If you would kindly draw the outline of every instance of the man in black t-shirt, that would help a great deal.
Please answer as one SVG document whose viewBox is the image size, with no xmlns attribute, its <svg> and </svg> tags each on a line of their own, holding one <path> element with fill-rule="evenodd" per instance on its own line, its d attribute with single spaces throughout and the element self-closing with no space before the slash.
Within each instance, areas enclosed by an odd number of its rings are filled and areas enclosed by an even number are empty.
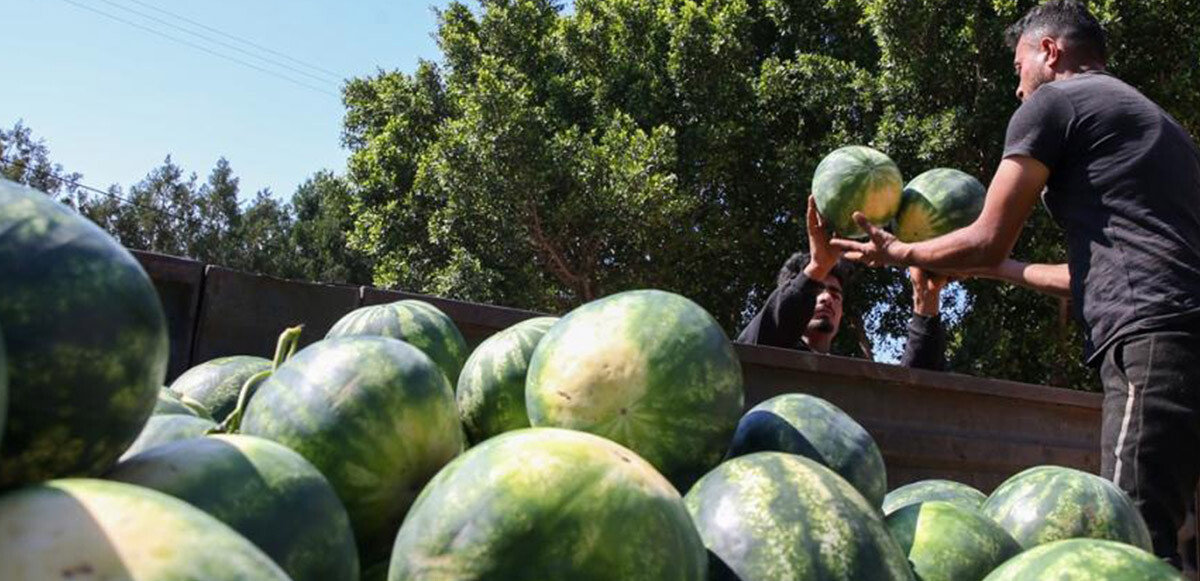
<svg viewBox="0 0 1200 581">
<path fill-rule="evenodd" d="M 1081 2 L 1054 0 L 1033 9 L 1009 30 L 1022 104 L 1009 122 L 1004 156 L 992 180 L 981 216 L 969 227 L 929 241 L 908 245 L 858 219 L 871 235 L 867 243 L 833 240 L 847 258 L 873 264 L 916 265 L 945 272 L 973 271 L 1070 298 L 1086 333 L 1088 362 L 1099 367 L 1105 393 L 1102 433 L 1102 473 L 1131 495 L 1149 525 L 1156 554 L 1179 564 L 1175 537 L 1200 472 L 1200 151 L 1190 136 L 1170 115 L 1129 85 L 1105 72 L 1105 33 Z M 1068 264 L 1024 264 L 1008 258 L 1023 224 L 1039 197 L 1068 237 Z"/>
<path fill-rule="evenodd" d="M 854 265 L 841 259 L 840 252 L 830 246 L 827 231 L 810 196 L 808 211 L 808 232 L 810 253 L 795 253 L 785 262 L 778 276 L 777 286 L 751 321 L 738 336 L 737 342 L 794 349 L 826 354 L 839 329 L 842 316 L 843 288 L 852 274 Z M 941 370 L 945 367 L 945 336 L 939 313 L 940 292 L 947 282 L 947 277 L 928 274 L 917 267 L 910 271 L 914 292 L 914 313 L 908 327 L 908 339 L 900 364 L 907 367 Z"/>
</svg>

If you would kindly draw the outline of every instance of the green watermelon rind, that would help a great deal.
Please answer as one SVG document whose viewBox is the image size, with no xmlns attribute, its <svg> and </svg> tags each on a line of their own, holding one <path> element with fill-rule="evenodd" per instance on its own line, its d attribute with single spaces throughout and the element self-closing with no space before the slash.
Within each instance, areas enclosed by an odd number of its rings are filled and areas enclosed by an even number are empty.
<svg viewBox="0 0 1200 581">
<path fill-rule="evenodd" d="M 89 479 L 61 479 L 27 487 L 0 496 L 0 530 L 5 531 L 4 543 L 0 543 L 0 579 L 152 579 L 164 581 L 207 581 L 227 578 L 252 581 L 288 581 L 288 577 L 266 554 L 217 519 L 180 500 L 150 489 L 123 483 Z"/>
<path fill-rule="evenodd" d="M 8 379 L 8 415 L 0 448 L 0 489 L 69 476 L 94 476 L 109 468 L 134 439 L 154 407 L 157 392 L 166 377 L 169 349 L 166 320 L 154 285 L 136 259 L 109 234 L 45 193 L 0 179 L 0 277 L 5 289 L 0 295 L 0 326 L 4 328 Z"/>
<path fill-rule="evenodd" d="M 497 333 L 484 341 L 472 352 L 464 365 L 457 384 L 456 397 L 463 425 L 469 440 L 477 443 L 504 432 L 529 427 L 530 423 L 525 406 L 525 387 L 529 364 L 534 351 L 541 339 L 558 318 L 552 317 L 540 317 L 521 322 Z"/>
<path fill-rule="evenodd" d="M 213 420 L 185 414 L 158 414 L 150 417 L 136 439 L 120 456 L 121 461 L 156 447 L 173 442 L 203 437 L 211 431 L 217 429 L 217 424 Z"/>
<path fill-rule="evenodd" d="M 820 579 L 828 581 L 883 580 L 913 580 L 911 569 L 900 546 L 890 534 L 877 509 L 846 481 L 824 466 L 805 457 L 781 452 L 758 452 L 728 460 L 700 479 L 685 496 L 685 504 L 713 559 L 738 579 Z"/>
<path fill-rule="evenodd" d="M 1002 528 L 977 510 L 946 501 L 930 501 L 907 505 L 884 518 L 889 530 L 906 554 L 918 578 L 924 581 L 979 581 L 997 567 L 1022 551 L 1021 546 Z"/>
<path fill-rule="evenodd" d="M 721 327 L 702 307 L 679 295 L 652 289 L 621 292 L 586 304 L 568 313 L 546 333 L 532 356 L 526 383 L 526 406 L 532 426 L 574 429 L 599 434 L 631 449 L 651 463 L 681 490 L 721 461 L 740 416 L 744 401 L 742 372 L 739 359 Z"/>
<path fill-rule="evenodd" d="M 1040 466 L 1027 469 L 1011 477 L 995 489 L 980 510 L 1007 531 L 1026 549 L 1054 541 L 1070 538 L 1097 538 L 1124 542 L 1148 551 L 1152 549 L 1150 535 L 1145 522 L 1127 495 L 1108 480 L 1080 470 L 1056 466 Z"/>
<path fill-rule="evenodd" d="M 1045 544 L 1029 549 L 1006 562 L 989 574 L 983 581 L 1026 581 L 1038 579 L 1050 579 L 1066 581 L 1185 581 L 1184 577 L 1175 569 L 1149 552 L 1125 543 L 1098 539 L 1065 539 Z"/>
<path fill-rule="evenodd" d="M 887 490 L 886 468 L 883 457 L 875 441 L 865 429 L 841 409 L 827 401 L 807 394 L 790 393 L 777 396 L 760 403 L 746 413 L 739 422 L 727 454 L 730 458 L 761 451 L 776 451 L 803 455 L 826 466 L 848 481 L 875 507 L 881 506 Z"/>
<path fill-rule="evenodd" d="M 528 428 L 501 434 L 472 448 L 442 470 L 422 491 L 393 543 L 389 581 L 425 579 L 569 579 L 573 581 L 692 581 L 706 578 L 706 552 L 677 490 L 648 463 L 620 444 L 587 433 L 550 428 Z"/>
<path fill-rule="evenodd" d="M 262 384 L 248 406 L 240 428 L 241 433 L 276 441 L 298 452 L 327 478 L 348 512 L 363 562 L 373 562 L 376 550 L 390 544 L 408 508 L 427 480 L 464 449 L 463 436 L 452 389 L 445 375 L 425 353 L 403 341 L 379 336 L 354 336 L 321 340 L 296 353 Z"/>
<path fill-rule="evenodd" d="M 272 367 L 272 361 L 263 357 L 244 355 L 236 355 L 216 358 L 195 366 L 183 373 L 169 387 L 176 395 L 189 397 L 203 405 L 217 422 L 224 421 L 235 408 L 240 392 L 245 382 L 255 375 Z"/>
<path fill-rule="evenodd" d="M 982 505 L 987 500 L 987 495 L 972 487 L 955 481 L 939 479 L 931 479 L 911 483 L 894 489 L 885 496 L 882 506 L 883 512 L 886 516 L 908 505 L 931 501 L 946 501 L 954 503 L 969 509 L 980 510 Z"/>
<path fill-rule="evenodd" d="M 900 208 L 896 216 L 894 234 L 903 242 L 919 242 L 943 235 L 966 226 L 975 221 L 982 211 L 986 195 L 986 187 L 971 175 L 956 169 L 938 168 L 924 172 L 909 182 L 903 191 Z"/>
<path fill-rule="evenodd" d="M 106 474 L 105 478 L 156 490 L 187 502 L 221 521 L 252 542 L 271 558 L 295 581 L 359 581 L 359 566 L 355 542 L 347 514 L 335 492 L 321 473 L 296 452 L 269 440 L 243 435 L 217 435 L 164 444 L 125 459 Z"/>
<path fill-rule="evenodd" d="M 453 387 L 457 384 L 461 370 L 469 354 L 469 347 L 453 320 L 442 311 L 428 302 L 412 299 L 408 299 L 390 303 L 360 307 L 339 319 L 327 333 L 325 338 L 360 336 L 382 336 L 402 340 L 418 348 L 431 358 L 445 374 Z"/>
<path fill-rule="evenodd" d="M 902 175 L 896 164 L 885 154 L 869 147 L 856 145 L 839 148 L 826 156 L 818 165 L 813 175 L 811 194 L 815 199 L 818 211 L 827 223 L 838 236 L 846 238 L 864 238 L 866 235 L 853 220 L 853 213 L 858 210 L 874 225 L 884 227 L 890 224 L 900 209 L 903 185 Z"/>
</svg>

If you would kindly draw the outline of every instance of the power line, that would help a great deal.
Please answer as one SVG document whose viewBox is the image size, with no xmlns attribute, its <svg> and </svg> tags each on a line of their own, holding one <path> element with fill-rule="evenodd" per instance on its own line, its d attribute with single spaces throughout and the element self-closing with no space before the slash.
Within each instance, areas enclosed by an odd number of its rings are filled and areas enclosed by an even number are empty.
<svg viewBox="0 0 1200 581">
<path fill-rule="evenodd" d="M 132 206 L 157 213 L 186 223 L 190 226 L 194 226 L 199 222 L 199 218 L 179 216 L 165 209 L 152 206 L 147 206 L 121 196 L 109 191 L 102 190 L 62 176 L 46 171 L 43 175 L 64 184 L 68 184 L 74 187 L 106 196 Z M 0 156 L 0 162 L 13 167 L 21 166 L 27 171 L 32 169 L 29 164 L 20 160 L 14 160 Z"/>
<path fill-rule="evenodd" d="M 282 74 L 216 51 L 183 39 L 178 38 L 135 22 L 125 19 L 73 0 L 61 0 L 77 7 L 96 13 L 108 18 L 162 37 L 167 39 L 233 62 L 269 75 L 285 80 L 302 87 L 340 99 L 340 96 L 324 89 L 303 82 Z"/>
<path fill-rule="evenodd" d="M 283 62 L 259 55 L 224 41 L 194 31 L 154 16 L 125 6 L 109 0 L 97 0 L 119 9 L 182 32 L 205 40 L 237 52 L 308 77 L 320 83 L 330 83 L 329 79 L 311 73 Z"/>
<path fill-rule="evenodd" d="M 139 0 L 127 0 L 130 2 L 167 15 L 174 18 L 260 50 L 280 57 L 295 63 L 326 74 L 339 82 L 344 79 L 344 75 L 329 70 L 313 64 L 303 61 L 240 37 L 228 33 L 153 5 Z"/>
</svg>

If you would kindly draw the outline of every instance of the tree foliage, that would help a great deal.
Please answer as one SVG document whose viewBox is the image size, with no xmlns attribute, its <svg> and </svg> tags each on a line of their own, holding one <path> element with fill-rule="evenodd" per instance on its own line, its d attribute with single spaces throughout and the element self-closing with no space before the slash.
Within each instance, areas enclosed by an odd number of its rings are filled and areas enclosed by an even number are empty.
<svg viewBox="0 0 1200 581">
<path fill-rule="evenodd" d="M 1003 29 L 1033 5 L 1032 0 L 576 0 L 571 11 L 551 0 L 483 0 L 471 6 L 455 2 L 438 13 L 440 60 L 422 62 L 413 74 L 388 70 L 347 82 L 344 144 L 352 151 L 347 176 L 354 190 L 352 246 L 371 257 L 376 283 L 462 298 L 559 312 L 595 297 L 631 288 L 652 287 L 681 292 L 703 305 L 733 334 L 769 292 L 779 264 L 805 240 L 801 213 L 814 167 L 826 153 L 844 144 L 864 143 L 888 152 L 909 178 L 931 167 L 958 167 L 987 181 L 999 160 L 1007 120 L 1016 106 L 1010 51 L 1003 45 Z M 1058 302 L 1026 291 L 970 280 L 952 293 L 951 363 L 955 369 L 983 375 L 1085 387 L 1094 382 L 1079 362 L 1079 332 L 1064 323 Z M 1187 0 L 1105 0 L 1091 3 L 1112 33 L 1113 70 L 1163 105 L 1195 134 L 1200 127 L 1200 8 Z M 861 272 L 847 298 L 849 330 L 839 336 L 838 351 L 858 355 L 874 340 L 901 337 L 910 311 L 907 283 L 899 270 Z M 1022 259 L 1063 261 L 1065 240 L 1041 210 L 1030 221 L 1015 254 Z"/>
</svg>

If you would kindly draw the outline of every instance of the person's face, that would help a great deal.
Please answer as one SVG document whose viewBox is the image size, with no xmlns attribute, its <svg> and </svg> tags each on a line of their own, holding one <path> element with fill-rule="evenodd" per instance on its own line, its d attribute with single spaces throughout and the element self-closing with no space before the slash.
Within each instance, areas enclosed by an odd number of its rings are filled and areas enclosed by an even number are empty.
<svg viewBox="0 0 1200 581">
<path fill-rule="evenodd" d="M 806 334 L 835 335 L 839 329 L 843 311 L 842 307 L 843 303 L 842 285 L 836 277 L 829 275 L 822 281 L 824 288 L 817 298 L 813 315 L 806 329 Z"/>
<path fill-rule="evenodd" d="M 1057 40 L 1049 37 L 1023 36 L 1017 44 L 1014 54 L 1014 67 L 1019 79 L 1016 97 L 1023 102 L 1040 86 L 1055 79 L 1054 65 L 1058 63 L 1061 55 L 1060 46 Z"/>
</svg>

